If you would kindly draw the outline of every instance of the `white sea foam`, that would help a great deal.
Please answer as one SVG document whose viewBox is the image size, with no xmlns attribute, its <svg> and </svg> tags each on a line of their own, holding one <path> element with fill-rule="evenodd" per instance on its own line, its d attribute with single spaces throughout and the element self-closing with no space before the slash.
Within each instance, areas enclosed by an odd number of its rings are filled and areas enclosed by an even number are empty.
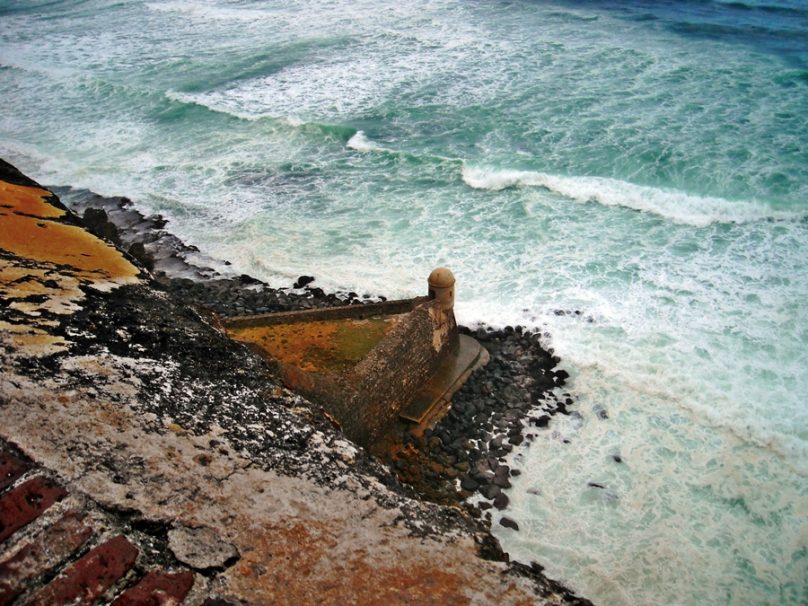
<svg viewBox="0 0 808 606">
<path fill-rule="evenodd" d="M 149 10 L 157 12 L 167 12 L 184 14 L 199 19 L 245 22 L 253 22 L 258 19 L 271 17 L 271 12 L 244 8 L 227 8 L 199 2 L 176 2 L 147 3 L 146 6 Z"/>
<path fill-rule="evenodd" d="M 614 378 L 595 369 L 585 369 L 575 378 L 583 424 L 570 417 L 555 416 L 549 431 L 538 432 L 536 445 L 526 451 L 516 448 L 513 456 L 524 473 L 513 482 L 510 511 L 504 512 L 520 524 L 519 534 L 493 526 L 514 557 L 527 560 L 539 554 L 553 577 L 572 570 L 576 587 L 585 595 L 599 595 L 605 604 L 699 604 L 703 590 L 732 589 L 735 603 L 769 603 L 763 583 L 740 582 L 726 553 L 730 552 L 750 565 L 748 577 L 779 586 L 800 574 L 799 542 L 771 543 L 769 534 L 781 532 L 788 536 L 803 537 L 808 529 L 800 479 L 778 465 L 771 465 L 768 452 L 723 433 L 702 420 L 681 414 L 653 396 L 627 397 L 631 393 L 615 389 Z M 608 411 L 610 419 L 602 420 L 592 413 L 594 406 Z M 675 601 L 658 588 L 678 587 Z M 587 511 L 585 516 L 569 516 L 570 509 Z M 594 481 L 607 488 L 594 490 L 587 484 Z M 623 431 L 615 432 L 613 419 L 619 419 Z M 623 462 L 612 460 L 617 453 Z"/>
<path fill-rule="evenodd" d="M 676 223 L 702 227 L 715 223 L 745 223 L 769 219 L 784 220 L 798 220 L 808 215 L 805 211 L 788 211 L 776 210 L 763 203 L 744 201 L 732 201 L 715 197 L 693 195 L 678 191 L 633 184 L 629 182 L 610 178 L 581 176 L 577 177 L 558 176 L 534 171 L 502 170 L 479 168 L 464 166 L 462 174 L 463 181 L 472 188 L 497 191 L 513 187 L 541 187 L 577 202 L 592 202 L 610 206 L 620 206 L 659 215 Z"/>
<path fill-rule="evenodd" d="M 378 73 L 381 67 L 372 57 L 359 57 L 352 61 L 320 62 L 290 66 L 270 75 L 250 80 L 229 88 L 193 94 L 172 93 L 177 100 L 194 103 L 239 117 L 253 119 L 267 117 L 298 116 L 307 121 L 331 120 L 370 108 L 376 100 L 384 96 L 392 81 L 382 79 L 374 80 L 366 78 L 366 74 Z"/>
<path fill-rule="evenodd" d="M 319 10 L 306 23 L 305 35 L 326 49 L 284 66 L 269 74 L 240 82 L 234 86 L 193 94 L 194 103 L 242 117 L 256 117 L 295 115 L 307 121 L 345 121 L 372 110 L 395 94 L 413 94 L 426 85 L 440 82 L 431 103 L 479 102 L 494 97 L 507 77 L 501 55 L 508 50 L 495 40 L 489 40 L 481 47 L 471 43 L 486 34 L 465 24 L 438 24 L 424 30 L 402 31 L 392 28 L 387 18 L 380 18 L 376 11 L 351 11 L 339 37 L 334 35 L 334 23 Z M 209 11 L 191 3 L 177 3 L 161 10 Z M 341 44 L 340 37 L 350 33 L 362 35 L 362 42 L 347 47 Z M 412 18 L 411 9 L 400 9 L 402 19 Z M 485 58 L 486 69 L 477 70 L 481 53 Z M 451 77 L 455 72 L 466 72 L 466 77 L 458 79 Z M 281 19 L 295 19 L 287 14 Z M 448 59 L 443 50 L 451 53 Z"/>
<path fill-rule="evenodd" d="M 368 152 L 385 150 L 384 148 L 375 142 L 368 138 L 362 130 L 358 130 L 348 141 L 346 145 L 350 148 L 362 152 Z"/>
<path fill-rule="evenodd" d="M 214 112 L 226 114 L 239 119 L 248 120 L 257 120 L 265 116 L 259 115 L 245 111 L 240 111 L 231 105 L 221 103 L 217 103 L 216 99 L 204 93 L 187 93 L 169 90 L 164 94 L 167 98 L 180 103 L 196 105 Z"/>
<path fill-rule="evenodd" d="M 294 128 L 299 128 L 310 123 L 295 115 L 277 115 L 269 113 L 257 113 L 249 111 L 240 111 L 238 107 L 230 103 L 223 102 L 219 96 L 202 93 L 187 93 L 171 90 L 164 92 L 167 98 L 181 103 L 197 105 L 213 112 L 227 115 L 242 120 L 250 121 L 265 120 L 275 120 Z"/>
</svg>

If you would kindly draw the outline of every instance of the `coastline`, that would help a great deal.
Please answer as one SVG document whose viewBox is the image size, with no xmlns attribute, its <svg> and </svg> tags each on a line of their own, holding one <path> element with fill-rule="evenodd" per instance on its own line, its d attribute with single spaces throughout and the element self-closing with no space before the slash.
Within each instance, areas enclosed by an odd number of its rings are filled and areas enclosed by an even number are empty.
<svg viewBox="0 0 808 606">
<path fill-rule="evenodd" d="M 460 331 L 476 338 L 492 355 L 488 364 L 476 370 L 453 398 L 451 410 L 431 429 L 416 433 L 408 423 L 398 422 L 385 441 L 371 451 L 391 467 L 401 482 L 414 488 L 421 497 L 442 504 L 467 507 L 471 514 L 492 523 L 491 509 L 506 510 L 509 498 L 502 490 L 511 487 L 508 478 L 519 474 L 521 470 L 509 468 L 504 459 L 516 446 L 533 441 L 538 431 L 546 430 L 554 414 L 577 415 L 571 393 L 562 390 L 569 375 L 560 365 L 560 358 L 542 346 L 540 333 L 519 326 L 497 329 L 484 325 L 472 328 L 459 324 Z M 382 295 L 359 294 L 349 291 L 326 293 L 316 285 L 315 275 L 300 276 L 292 286 L 274 287 L 249 275 L 224 275 L 211 266 L 216 262 L 165 229 L 168 223 L 161 215 L 144 216 L 127 197 L 104 197 L 90 191 L 60 186 L 50 187 L 75 212 L 81 215 L 90 232 L 119 243 L 155 274 L 155 278 L 172 296 L 206 314 L 212 313 L 225 317 L 358 304 L 387 299 Z M 518 531 L 518 522 L 506 517 L 505 525 Z M 469 505 L 466 500 L 475 495 L 481 499 L 476 505 Z M 229 267 L 226 260 L 219 265 Z"/>
<path fill-rule="evenodd" d="M 457 394 L 452 412 L 432 431 L 418 438 L 402 432 L 402 444 L 417 454 L 402 458 L 400 449 L 388 461 L 398 473 L 398 478 L 360 450 L 351 457 L 367 477 L 372 477 L 394 495 L 393 500 L 413 498 L 418 491 L 420 499 L 457 506 L 477 489 L 502 510 L 508 504 L 502 489 L 508 486 L 508 476 L 518 473 L 501 464 L 501 457 L 532 434 L 522 431 L 522 420 L 549 388 L 563 385 L 564 372 L 551 370 L 559 360 L 540 348 L 537 335 L 526 335 L 518 328 L 500 331 L 478 329 L 474 334 L 495 351 L 492 362 Z M 83 202 L 64 188 L 52 188 L 85 217 L 85 225 L 98 236 L 117 244 L 134 262 L 153 271 L 155 281 L 178 310 L 190 306 L 200 318 L 212 318 L 212 314 L 241 314 L 346 304 L 360 304 L 365 300 L 354 293 L 326 294 L 307 278 L 299 280 L 299 288 L 273 288 L 248 276 L 226 276 L 198 261 L 205 257 L 164 230 L 166 223 L 161 217 L 143 217 L 126 198 L 103 198 L 84 191 Z M 451 514 L 452 509 L 438 508 L 438 518 L 423 515 L 422 507 L 404 515 L 410 533 L 424 532 L 428 535 L 461 532 L 477 535 L 478 556 L 488 561 L 507 563 L 508 559 L 488 530 L 467 514 Z M 510 573 L 531 580 L 537 594 L 552 603 L 589 604 L 542 574 L 540 565 L 507 564 Z M 140 408 L 139 413 L 162 416 L 169 412 L 173 423 L 193 436 L 210 430 L 211 423 L 226 427 L 233 422 L 215 415 L 200 421 L 191 399 L 178 408 Z M 303 428 L 302 434 L 295 429 L 288 437 L 295 443 L 270 468 L 292 475 L 311 472 L 304 454 L 313 435 Z M 236 428 L 247 433 L 241 443 L 232 431 L 226 435 L 238 452 L 250 453 L 257 438 L 249 428 L 269 421 L 261 413 L 245 416 L 242 410 Z M 115 319 L 103 336 L 124 347 L 111 333 L 122 328 L 117 323 L 134 320 L 125 313 L 116 311 L 113 306 L 102 312 L 87 310 L 98 318 Z M 566 412 L 567 401 L 556 400 L 545 407 L 547 413 L 530 419 L 537 428 L 546 427 L 550 414 Z M 147 297 L 150 318 L 163 334 L 171 334 L 159 305 Z M 333 433 L 315 408 L 304 416 L 320 432 Z M 490 512 L 479 511 L 490 507 L 465 507 L 471 515 L 491 522 Z M 252 371 L 251 385 L 268 380 L 265 370 Z M 298 408 L 303 402 L 287 393 L 279 398 L 290 399 L 284 406 Z M 360 493 L 375 490 L 359 482 L 351 491 Z M 321 479 L 326 485 L 334 481 L 326 470 Z M 400 485 L 399 478 L 409 480 L 415 489 Z M 197 344 L 207 351 L 213 345 L 205 342 Z M 240 347 L 230 344 L 224 348 L 237 352 Z M 460 484 L 460 490 L 451 490 L 451 484 Z M 277 386 L 270 389 L 278 398 Z M 240 350 L 241 363 L 246 352 Z M 471 451 L 471 456 L 457 456 Z"/>
<path fill-rule="evenodd" d="M 808 269 L 808 8 L 803 2 L 529 3 L 256 3 L 213 0 L 161 3 L 57 2 L 3 4 L 2 83 L 6 107 L 0 155 L 67 200 L 80 188 L 131 203 L 121 214 L 123 260 L 173 277 L 105 285 L 98 264 L 74 271 L 37 262 L 0 275 L 0 485 L 4 452 L 35 466 L 0 495 L 44 473 L 72 495 L 45 514 L 57 518 L 76 498 L 127 509 L 87 509 L 142 548 L 141 573 L 151 566 L 149 541 L 179 571 L 186 568 L 163 544 L 174 518 L 182 525 L 216 489 L 233 493 L 226 507 L 257 523 L 253 537 L 278 537 L 270 565 L 242 560 L 196 574 L 195 586 L 247 572 L 302 593 L 313 557 L 292 570 L 283 563 L 306 538 L 321 540 L 321 575 L 310 587 L 336 602 L 326 565 L 352 579 L 351 563 L 366 564 L 376 584 L 415 591 L 441 578 L 429 564 L 418 575 L 375 572 L 397 559 L 378 545 L 361 556 L 349 522 L 406 553 L 415 524 L 386 517 L 376 498 L 400 488 L 366 489 L 394 478 L 407 499 L 454 508 L 488 528 L 512 561 L 545 565 L 544 574 L 603 606 L 719 603 L 808 605 L 808 408 Z M 329 305 L 314 289 L 340 300 L 400 299 L 426 294 L 426 274 L 440 264 L 458 276 L 456 318 L 495 358 L 471 378 L 440 425 L 422 434 L 405 425 L 389 442 L 349 463 L 337 454 L 343 414 L 321 427 L 320 410 L 284 391 L 283 368 L 268 355 L 269 373 L 204 326 L 239 336 L 222 314 Z M 51 353 L 12 361 L 7 344 L 39 343 Z M 485 569 L 481 603 L 499 588 L 490 571 L 459 555 L 468 572 Z M 41 235 L 79 226 L 67 219 L 42 219 Z M 536 330 L 562 361 L 551 366 L 533 340 Z M 159 456 L 170 462 L 175 444 L 183 454 L 161 482 Z M 370 393 L 345 410 L 363 412 L 382 399 Z M 361 470 L 364 460 L 384 465 L 386 475 Z M 328 499 L 344 518 L 330 527 Z M 285 492 L 300 473 L 300 498 Z M 0 544 L 0 593 L 7 548 Z M 355 303 L 347 313 L 367 315 L 369 307 Z M 211 506 L 205 525 L 222 523 Z M 301 273 L 315 281 L 293 288 Z M 559 369 L 572 375 L 555 387 Z"/>
</svg>

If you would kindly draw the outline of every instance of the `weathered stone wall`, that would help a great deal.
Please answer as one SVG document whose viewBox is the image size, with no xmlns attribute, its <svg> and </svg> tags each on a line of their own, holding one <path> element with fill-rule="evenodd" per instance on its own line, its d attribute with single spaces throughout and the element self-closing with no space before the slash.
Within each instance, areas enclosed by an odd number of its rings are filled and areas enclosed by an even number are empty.
<svg viewBox="0 0 808 606">
<path fill-rule="evenodd" d="M 346 398 L 340 403 L 342 410 L 336 411 L 344 430 L 349 437 L 362 444 L 374 443 L 397 418 L 402 408 L 410 402 L 416 392 L 433 374 L 442 356 L 453 348 L 457 347 L 458 337 L 456 322 L 452 312 L 443 312 L 436 301 L 426 301 L 416 308 L 350 372 L 344 377 Z"/>
<path fill-rule="evenodd" d="M 367 303 L 360 305 L 345 306 L 260 314 L 244 316 L 232 316 L 225 319 L 224 322 L 228 328 L 238 328 L 254 326 L 263 326 L 301 322 L 308 322 L 344 319 L 363 319 L 381 315 L 391 315 L 408 313 L 421 303 L 428 301 L 427 297 L 410 299 Z"/>
<path fill-rule="evenodd" d="M 274 358 L 257 345 L 246 345 L 265 358 L 287 387 L 325 407 L 339 423 L 347 436 L 366 447 L 376 441 L 397 418 L 400 412 L 413 398 L 416 393 L 433 374 L 443 356 L 458 345 L 458 332 L 453 312 L 442 309 L 438 301 L 422 297 L 413 299 L 352 306 L 228 318 L 224 321 L 228 328 L 232 328 L 352 318 L 359 319 L 381 315 L 403 314 L 402 319 L 356 366 L 343 374 L 303 370 L 292 364 L 284 363 Z"/>
</svg>

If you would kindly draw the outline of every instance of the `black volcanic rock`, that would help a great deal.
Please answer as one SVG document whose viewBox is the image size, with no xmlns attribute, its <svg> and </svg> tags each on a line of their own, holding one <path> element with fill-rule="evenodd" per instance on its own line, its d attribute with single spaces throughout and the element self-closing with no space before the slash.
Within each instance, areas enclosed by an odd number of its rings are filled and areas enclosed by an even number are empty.
<svg viewBox="0 0 808 606">
<path fill-rule="evenodd" d="M 297 281 L 294 283 L 293 288 L 298 289 L 302 288 L 315 281 L 315 278 L 311 276 L 304 276 L 299 277 Z"/>
<path fill-rule="evenodd" d="M 519 528 L 517 522 L 506 516 L 503 516 L 499 522 L 501 526 L 512 529 L 518 532 Z"/>
</svg>

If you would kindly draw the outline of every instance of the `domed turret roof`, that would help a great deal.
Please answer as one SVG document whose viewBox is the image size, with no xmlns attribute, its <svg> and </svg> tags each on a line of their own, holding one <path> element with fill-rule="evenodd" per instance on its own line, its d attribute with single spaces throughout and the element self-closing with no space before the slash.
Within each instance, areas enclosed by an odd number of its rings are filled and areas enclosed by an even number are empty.
<svg viewBox="0 0 808 606">
<path fill-rule="evenodd" d="M 448 288 L 455 284 L 455 278 L 452 272 L 448 268 L 440 267 L 433 270 L 429 276 L 428 281 L 429 286 L 436 288 Z"/>
</svg>

